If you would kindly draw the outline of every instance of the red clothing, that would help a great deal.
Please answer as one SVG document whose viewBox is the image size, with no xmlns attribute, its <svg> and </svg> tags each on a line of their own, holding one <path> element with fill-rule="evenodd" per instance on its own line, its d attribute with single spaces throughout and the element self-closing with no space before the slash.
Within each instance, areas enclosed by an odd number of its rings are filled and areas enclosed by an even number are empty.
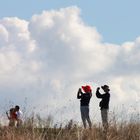
<svg viewBox="0 0 140 140">
<path fill-rule="evenodd" d="M 17 117 L 16 112 L 13 112 L 10 114 L 10 118 L 13 119 L 17 119 Z"/>
</svg>

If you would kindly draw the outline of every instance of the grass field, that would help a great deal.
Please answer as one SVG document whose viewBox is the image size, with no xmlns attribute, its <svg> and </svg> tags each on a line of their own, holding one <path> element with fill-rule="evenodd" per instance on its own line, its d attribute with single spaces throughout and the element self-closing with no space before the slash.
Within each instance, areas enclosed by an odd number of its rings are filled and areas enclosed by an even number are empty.
<svg viewBox="0 0 140 140">
<path fill-rule="evenodd" d="M 92 126 L 92 129 L 83 129 L 83 127 L 73 122 L 73 120 L 71 120 L 64 126 L 61 125 L 59 126 L 54 125 L 53 127 L 51 126 L 49 121 L 41 120 L 41 118 L 38 122 L 38 125 L 35 125 L 35 123 L 32 118 L 26 120 L 21 128 L 12 128 L 5 126 L 6 127 L 2 126 L 0 128 L 0 140 L 140 140 L 140 123 L 139 121 L 135 121 L 131 122 L 130 121 L 126 122 L 120 122 L 118 123 L 115 121 L 110 122 L 110 125 L 107 133 L 104 132 L 102 128 L 101 124 L 97 124 Z M 44 126 L 42 129 L 42 122 Z"/>
</svg>

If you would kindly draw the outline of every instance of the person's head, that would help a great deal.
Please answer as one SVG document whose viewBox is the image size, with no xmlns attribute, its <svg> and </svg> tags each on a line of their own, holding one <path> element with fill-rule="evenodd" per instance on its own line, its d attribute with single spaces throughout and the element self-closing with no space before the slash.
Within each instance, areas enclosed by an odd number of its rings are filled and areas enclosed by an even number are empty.
<svg viewBox="0 0 140 140">
<path fill-rule="evenodd" d="M 16 112 L 17 110 L 18 112 L 20 108 L 17 104 L 15 107 Z"/>
<path fill-rule="evenodd" d="M 109 86 L 107 85 L 103 85 L 105 86 L 101 86 L 101 87 L 104 91 L 106 93 L 110 91 Z"/>
<path fill-rule="evenodd" d="M 9 111 L 11 115 L 15 110 L 15 108 L 10 108 L 10 110 Z"/>
<path fill-rule="evenodd" d="M 84 86 L 82 86 L 83 91 L 86 93 L 91 93 L 92 91 L 90 86 L 88 85 Z"/>
</svg>

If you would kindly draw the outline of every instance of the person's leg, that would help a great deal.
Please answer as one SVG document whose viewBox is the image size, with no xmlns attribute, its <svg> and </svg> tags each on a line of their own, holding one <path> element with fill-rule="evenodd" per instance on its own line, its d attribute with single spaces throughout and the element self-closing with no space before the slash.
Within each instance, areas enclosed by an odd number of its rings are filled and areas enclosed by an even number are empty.
<svg viewBox="0 0 140 140">
<path fill-rule="evenodd" d="M 15 125 L 14 120 L 10 119 L 9 121 L 9 125 L 10 127 L 14 127 Z"/>
<path fill-rule="evenodd" d="M 17 127 L 21 127 L 22 125 L 22 120 L 19 119 L 17 122 Z"/>
<path fill-rule="evenodd" d="M 108 127 L 108 109 L 102 109 L 101 111 L 102 123 L 104 128 L 107 129 Z"/>
<path fill-rule="evenodd" d="M 89 106 L 87 106 L 86 109 L 86 119 L 88 123 L 90 128 L 92 127 L 92 125 L 89 115 Z"/>
<path fill-rule="evenodd" d="M 9 126 L 12 127 L 16 127 L 16 120 L 14 119 L 9 119 Z"/>
<path fill-rule="evenodd" d="M 83 106 L 80 107 L 81 112 L 81 116 L 84 127 L 85 129 L 86 127 L 86 120 L 85 111 L 85 107 Z"/>
</svg>

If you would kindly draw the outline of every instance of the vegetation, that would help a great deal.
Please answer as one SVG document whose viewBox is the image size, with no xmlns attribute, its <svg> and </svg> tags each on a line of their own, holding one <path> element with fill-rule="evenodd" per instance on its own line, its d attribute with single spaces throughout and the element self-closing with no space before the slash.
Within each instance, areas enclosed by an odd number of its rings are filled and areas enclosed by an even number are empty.
<svg viewBox="0 0 140 140">
<path fill-rule="evenodd" d="M 111 122 L 108 130 L 106 134 L 100 124 L 93 125 L 92 129 L 84 129 L 72 120 L 70 120 L 65 126 L 54 124 L 56 125 L 52 126 L 52 121 L 49 117 L 45 120 L 43 120 L 38 116 L 36 120 L 32 117 L 26 119 L 22 127 L 20 128 L 12 128 L 5 126 L 6 127 L 2 126 L 0 128 L 0 140 L 140 140 L 140 122 L 138 121 L 118 122 L 118 124 L 115 120 Z"/>
</svg>

